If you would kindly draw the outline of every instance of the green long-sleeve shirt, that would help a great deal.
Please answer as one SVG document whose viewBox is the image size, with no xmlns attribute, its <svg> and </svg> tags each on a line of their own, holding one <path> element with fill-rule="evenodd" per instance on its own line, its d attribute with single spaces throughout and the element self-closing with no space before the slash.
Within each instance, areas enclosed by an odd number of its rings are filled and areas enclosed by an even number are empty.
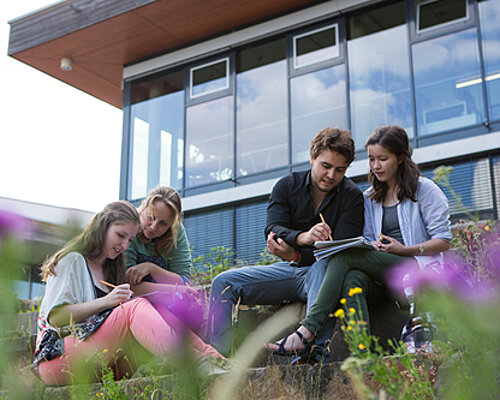
<svg viewBox="0 0 500 400">
<path fill-rule="evenodd" d="M 167 257 L 166 251 L 159 256 L 156 252 L 154 243 L 140 243 L 137 238 L 134 239 L 125 253 L 125 265 L 128 268 L 143 262 L 151 262 L 167 270 L 176 273 L 188 281 L 190 277 L 191 257 L 189 243 L 186 234 L 184 226 L 181 224 L 178 234 L 177 242 L 177 246 L 172 248 Z"/>
</svg>

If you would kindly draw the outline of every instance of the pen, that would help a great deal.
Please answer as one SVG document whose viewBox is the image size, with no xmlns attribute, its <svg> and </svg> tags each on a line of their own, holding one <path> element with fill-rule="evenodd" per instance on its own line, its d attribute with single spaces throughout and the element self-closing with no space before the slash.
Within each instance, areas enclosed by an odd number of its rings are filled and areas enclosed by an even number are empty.
<svg viewBox="0 0 500 400">
<path fill-rule="evenodd" d="M 319 217 L 320 216 L 322 222 L 325 223 L 324 217 L 323 217 L 322 213 L 319 213 Z M 329 235 L 329 238 L 331 242 L 333 240 L 331 235 Z"/>
</svg>

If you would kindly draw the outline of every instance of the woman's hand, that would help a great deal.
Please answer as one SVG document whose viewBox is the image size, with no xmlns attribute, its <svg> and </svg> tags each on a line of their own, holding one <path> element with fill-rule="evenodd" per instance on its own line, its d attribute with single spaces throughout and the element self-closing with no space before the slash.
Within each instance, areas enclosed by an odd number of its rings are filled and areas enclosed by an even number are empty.
<svg viewBox="0 0 500 400">
<path fill-rule="evenodd" d="M 380 251 L 402 256 L 408 256 L 407 247 L 401 243 L 397 240 L 386 235 L 380 234 L 379 237 L 380 241 L 375 243 L 377 247 Z M 383 243 L 385 240 L 385 244 Z"/>
<path fill-rule="evenodd" d="M 145 276 L 150 275 L 151 271 L 150 264 L 152 263 L 141 263 L 129 268 L 126 272 L 126 278 L 128 282 L 132 285 L 140 284 Z"/>
<path fill-rule="evenodd" d="M 48 317 L 49 321 L 52 325 L 61 327 L 73 323 L 78 323 L 95 314 L 110 307 L 112 307 L 124 302 L 130 298 L 132 293 L 129 284 L 124 284 L 114 287 L 113 290 L 105 296 L 87 302 L 74 304 L 66 304 L 52 309 Z"/>
<path fill-rule="evenodd" d="M 130 289 L 130 285 L 128 284 L 123 284 L 116 286 L 113 290 L 104 297 L 108 302 L 110 307 L 111 306 L 115 306 L 126 301 L 127 300 L 131 297 L 132 293 Z"/>
</svg>

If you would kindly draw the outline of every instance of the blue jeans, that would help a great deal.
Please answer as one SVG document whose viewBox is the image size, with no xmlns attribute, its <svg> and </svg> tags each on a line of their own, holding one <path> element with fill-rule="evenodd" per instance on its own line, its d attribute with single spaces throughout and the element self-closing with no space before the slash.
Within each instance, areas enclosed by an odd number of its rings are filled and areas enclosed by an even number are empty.
<svg viewBox="0 0 500 400">
<path fill-rule="evenodd" d="M 231 349 L 232 335 L 232 307 L 240 300 L 240 304 L 247 305 L 280 305 L 286 302 L 307 302 L 307 309 L 313 304 L 322 282 L 329 261 L 324 259 L 316 262 L 310 266 L 302 267 L 293 267 L 287 262 L 281 262 L 266 266 L 250 266 L 226 271 L 217 276 L 212 283 L 210 295 L 207 334 L 207 340 L 222 354 L 228 355 Z M 316 335 L 315 342 L 320 344 L 331 338 L 334 323 L 334 319 L 330 318 Z"/>
</svg>

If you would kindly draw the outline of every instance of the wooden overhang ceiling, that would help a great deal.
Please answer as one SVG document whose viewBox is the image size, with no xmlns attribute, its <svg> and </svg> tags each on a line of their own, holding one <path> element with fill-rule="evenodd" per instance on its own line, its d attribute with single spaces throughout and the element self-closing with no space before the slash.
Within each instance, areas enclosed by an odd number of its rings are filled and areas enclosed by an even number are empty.
<svg viewBox="0 0 500 400">
<path fill-rule="evenodd" d="M 295 0 L 69 0 L 32 14 L 10 21 L 9 55 L 49 75 L 117 107 L 122 107 L 122 78 L 123 66 L 177 49 L 312 5 L 321 1 Z M 61 71 L 60 64 L 62 57 L 69 57 L 73 60 L 72 71 Z"/>
</svg>

